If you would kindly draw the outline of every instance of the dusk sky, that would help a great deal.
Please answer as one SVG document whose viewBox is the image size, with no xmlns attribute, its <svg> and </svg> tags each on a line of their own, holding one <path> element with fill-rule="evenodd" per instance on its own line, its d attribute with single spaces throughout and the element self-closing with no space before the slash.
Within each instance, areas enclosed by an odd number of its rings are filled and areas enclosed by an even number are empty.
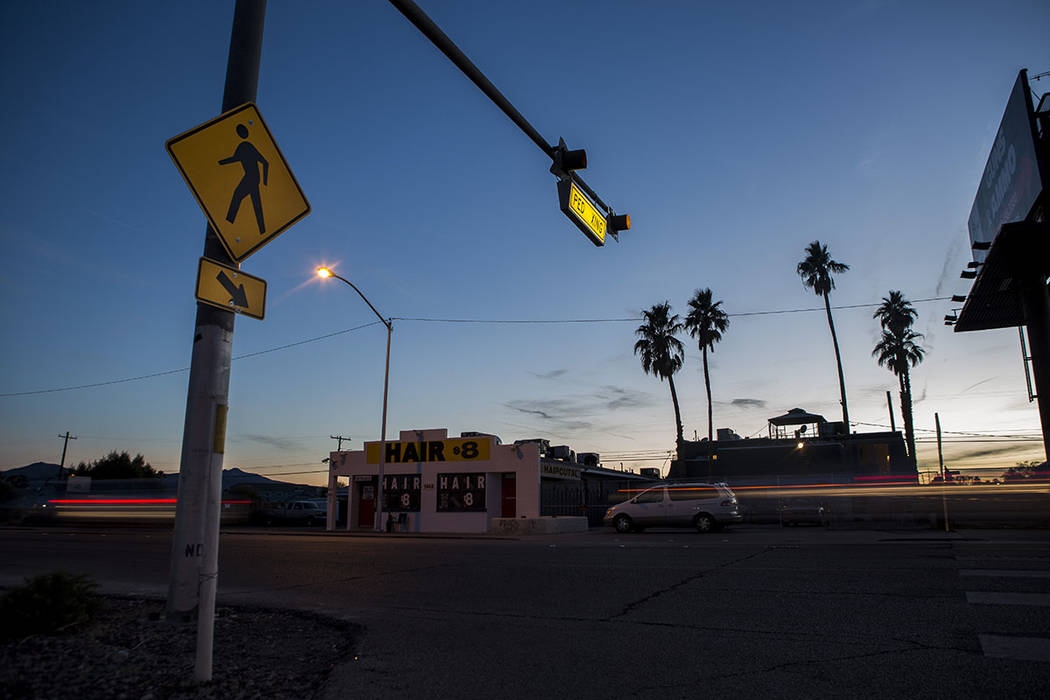
<svg viewBox="0 0 1050 700">
<path fill-rule="evenodd" d="M 1050 72 L 1050 6 L 1043 0 L 986 2 L 696 2 L 419 0 L 419 4 L 549 141 L 588 150 L 586 180 L 617 212 L 631 215 L 632 229 L 597 249 L 560 212 L 549 159 L 386 0 L 293 2 L 269 0 L 256 103 L 309 201 L 313 212 L 242 263 L 243 270 L 268 282 L 265 320 L 236 319 L 225 465 L 302 483 L 323 483 L 332 434 L 352 437 L 351 450 L 379 437 L 386 331 L 351 288 L 313 275 L 324 264 L 355 283 L 393 324 L 388 432 L 429 428 L 496 433 L 505 441 L 539 437 L 601 455 L 606 467 L 666 466 L 676 433 L 667 383 L 645 374 L 632 350 L 641 310 L 666 300 L 681 315 L 695 289 L 710 286 L 732 323 L 711 357 L 715 423 L 745 436 L 766 435 L 767 419 L 796 407 L 840 419 L 835 358 L 821 301 L 794 272 L 811 240 L 825 242 L 833 258 L 850 266 L 831 293 L 854 431 L 887 430 L 886 390 L 901 428 L 896 378 L 870 356 L 879 333 L 873 307 L 893 289 L 914 301 L 927 358 L 912 374 L 920 471 L 937 465 L 934 412 L 946 432 L 945 459 L 952 468 L 1007 466 L 1041 456 L 1037 407 L 1029 401 L 1016 329 L 955 334 L 941 322 L 970 284 L 958 276 L 971 257 L 965 222 L 1017 71 Z M 2 198 L 0 303 L 0 469 L 60 460 L 63 432 L 72 432 L 66 466 L 125 449 L 167 472 L 178 471 L 195 312 L 194 286 L 206 219 L 165 149 L 166 140 L 220 114 L 234 2 L 14 2 L 0 3 Z M 686 365 L 675 378 L 687 436 L 706 434 L 706 401 L 697 343 L 685 335 Z M 991 444 L 988 436 L 1027 436 L 1030 440 Z M 1037 93 L 1050 92 L 1050 77 L 1031 83 Z"/>
</svg>

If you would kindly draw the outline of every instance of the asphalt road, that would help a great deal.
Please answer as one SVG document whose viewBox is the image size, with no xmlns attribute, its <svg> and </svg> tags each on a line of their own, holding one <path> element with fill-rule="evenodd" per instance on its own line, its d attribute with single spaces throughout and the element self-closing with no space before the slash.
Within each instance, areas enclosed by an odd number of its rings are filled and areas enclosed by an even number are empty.
<svg viewBox="0 0 1050 700">
<path fill-rule="evenodd" d="M 329 535 L 313 532 L 226 531 L 221 540 L 219 602 L 310 609 L 350 620 L 366 627 L 355 659 L 335 671 L 328 690 L 329 698 L 364 697 L 737 697 L 1045 697 L 1050 684 L 1050 531 L 891 532 L 743 527 L 712 535 L 670 530 L 623 536 L 610 531 L 508 540 Z M 165 595 L 170 535 L 166 531 L 0 528 L 0 585 L 14 585 L 27 575 L 61 568 L 92 575 L 106 592 Z"/>
</svg>

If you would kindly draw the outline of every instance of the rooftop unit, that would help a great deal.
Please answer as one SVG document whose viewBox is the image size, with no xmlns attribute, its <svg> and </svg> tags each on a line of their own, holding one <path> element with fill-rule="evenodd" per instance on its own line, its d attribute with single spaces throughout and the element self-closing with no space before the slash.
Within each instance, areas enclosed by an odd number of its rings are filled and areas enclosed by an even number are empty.
<svg viewBox="0 0 1050 700">
<path fill-rule="evenodd" d="M 489 437 L 493 438 L 496 445 L 502 445 L 502 442 L 498 435 L 475 431 L 465 431 L 460 434 L 460 438 L 468 438 Z"/>
<path fill-rule="evenodd" d="M 599 453 L 589 452 L 585 453 L 577 453 L 577 461 L 581 464 L 592 467 L 599 467 L 600 457 Z"/>
<path fill-rule="evenodd" d="M 523 444 L 536 443 L 539 447 L 541 457 L 545 457 L 549 456 L 550 450 L 550 441 L 547 439 L 534 438 L 536 439 L 527 439 L 517 440 L 513 443 L 516 447 Z"/>
</svg>

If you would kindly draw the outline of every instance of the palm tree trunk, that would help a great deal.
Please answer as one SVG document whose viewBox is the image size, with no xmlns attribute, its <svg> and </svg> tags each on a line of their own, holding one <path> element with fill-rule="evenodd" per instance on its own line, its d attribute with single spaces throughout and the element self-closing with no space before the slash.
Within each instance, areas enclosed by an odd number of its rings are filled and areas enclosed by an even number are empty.
<svg viewBox="0 0 1050 700">
<path fill-rule="evenodd" d="M 709 442 L 713 441 L 713 424 L 712 401 L 711 389 L 708 365 L 707 352 L 707 345 L 702 346 L 702 355 L 704 375 L 708 407 L 708 438 Z"/>
<path fill-rule="evenodd" d="M 829 296 L 826 292 L 823 296 L 826 310 L 827 318 L 832 337 L 836 359 L 840 389 L 840 396 L 843 420 L 847 433 L 850 431 L 845 385 L 840 352 L 830 307 Z"/>
<path fill-rule="evenodd" d="M 676 452 L 680 448 L 683 441 L 683 429 L 679 405 L 673 377 L 667 377 L 669 385 L 675 413 L 677 435 L 676 446 Z"/>
<path fill-rule="evenodd" d="M 908 391 L 905 382 L 903 374 L 897 374 L 899 386 L 900 407 L 904 433 L 904 437 L 906 445 L 906 456 L 911 457 L 911 452 L 908 446 L 908 433 L 909 429 L 908 425 L 907 396 Z"/>
<path fill-rule="evenodd" d="M 901 404 L 908 452 L 911 462 L 912 467 L 917 467 L 916 449 L 913 422 L 911 389 L 910 382 L 910 374 L 906 367 L 901 376 L 902 393 Z"/>
</svg>

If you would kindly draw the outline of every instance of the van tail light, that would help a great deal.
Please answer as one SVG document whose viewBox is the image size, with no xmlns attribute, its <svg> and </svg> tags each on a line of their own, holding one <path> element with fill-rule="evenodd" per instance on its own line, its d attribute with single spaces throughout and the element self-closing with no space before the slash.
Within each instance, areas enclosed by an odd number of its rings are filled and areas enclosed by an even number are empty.
<svg viewBox="0 0 1050 700">
<path fill-rule="evenodd" d="M 721 502 L 721 506 L 726 507 L 730 506 L 735 505 L 735 500 L 724 500 Z"/>
</svg>

